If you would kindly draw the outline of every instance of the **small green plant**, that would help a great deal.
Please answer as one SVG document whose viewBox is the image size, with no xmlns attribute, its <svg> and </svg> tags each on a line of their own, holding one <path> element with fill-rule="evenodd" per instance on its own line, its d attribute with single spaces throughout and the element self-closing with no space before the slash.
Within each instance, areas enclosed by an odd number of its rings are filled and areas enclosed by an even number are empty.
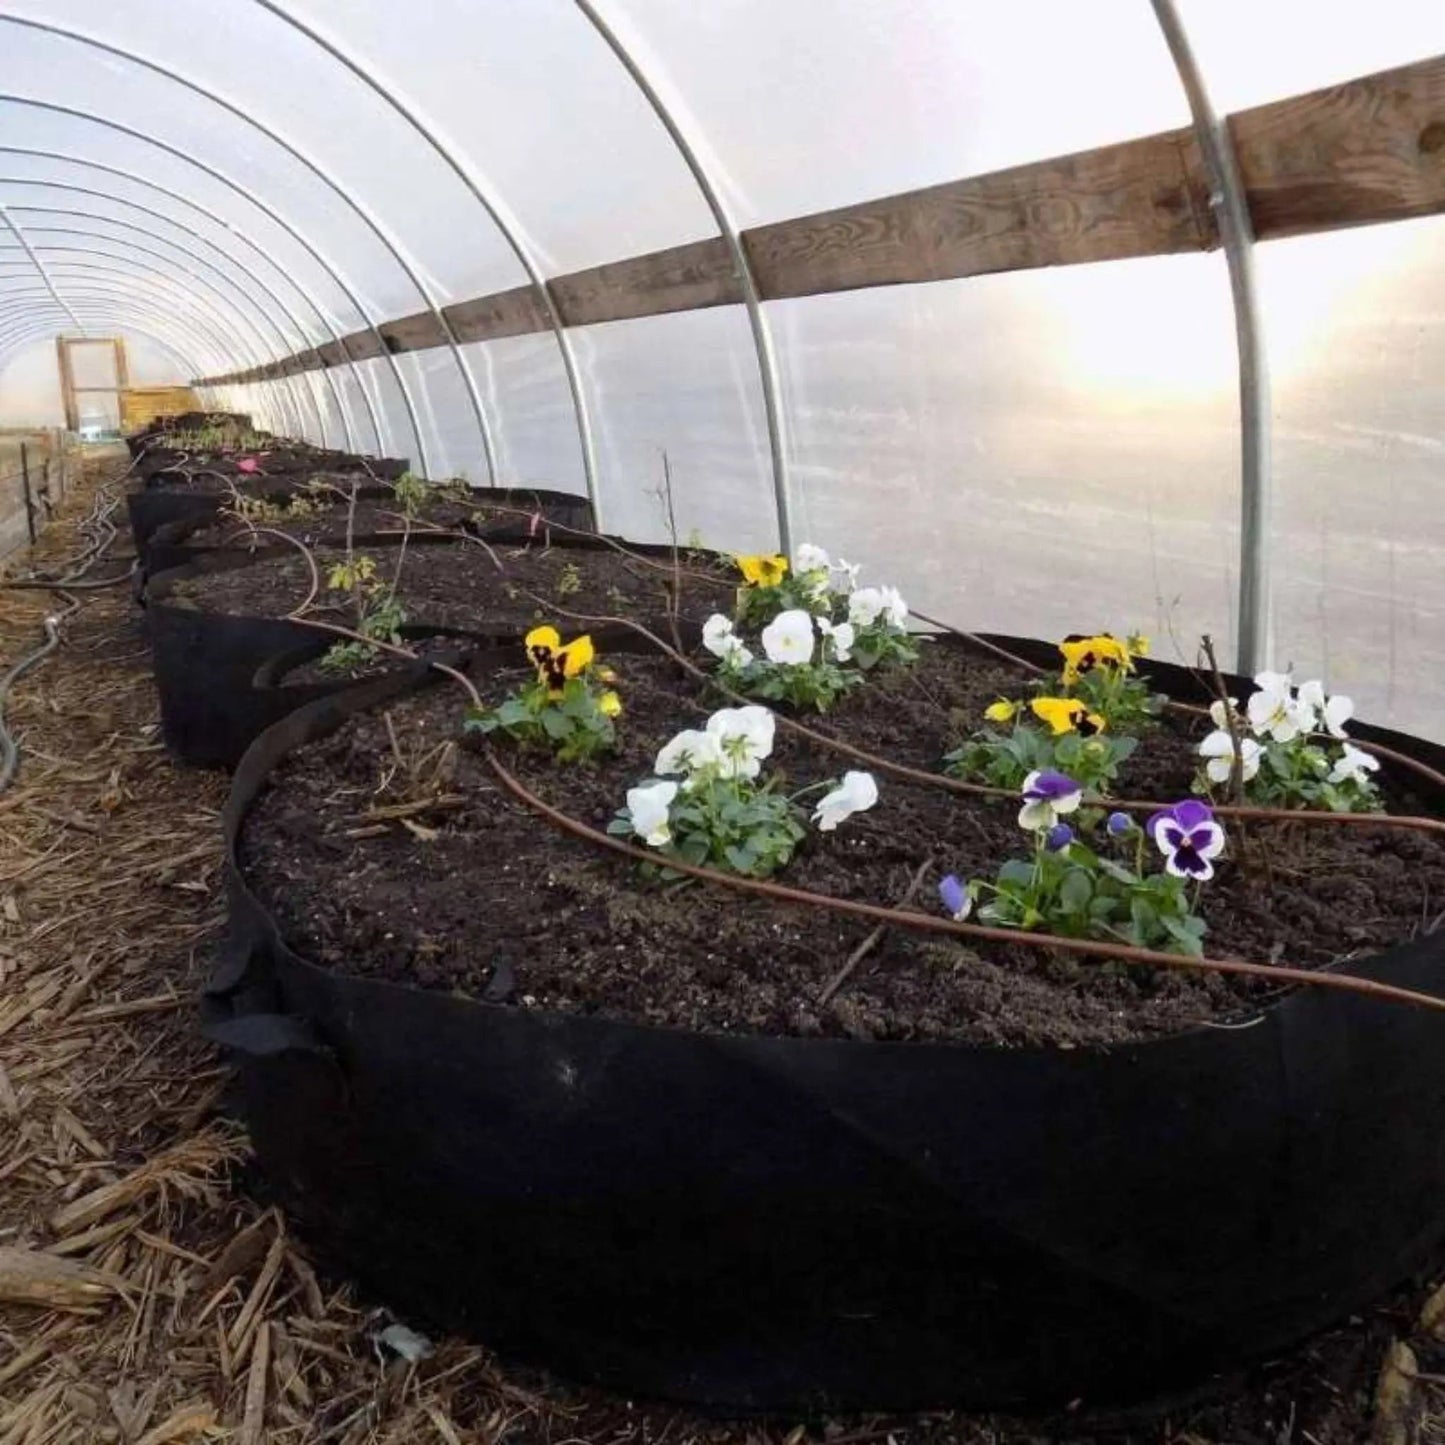
<svg viewBox="0 0 1445 1445">
<path fill-rule="evenodd" d="M 526 634 L 525 646 L 536 676 L 492 710 L 470 709 L 465 722 L 465 729 L 487 735 L 499 733 L 520 744 L 552 751 L 560 762 L 583 762 L 616 745 L 615 719 L 623 709 L 618 693 L 605 685 L 611 676 L 594 667 L 596 655 L 591 638 L 585 634 L 564 645 L 556 628 L 543 625 Z"/>
<path fill-rule="evenodd" d="M 583 585 L 582 575 L 575 563 L 569 561 L 562 567 L 557 580 L 555 589 L 559 598 L 564 599 L 580 591 Z"/>
<path fill-rule="evenodd" d="M 1209 710 L 1216 729 L 1198 747 L 1203 763 L 1195 790 L 1213 796 L 1217 789 L 1228 786 L 1237 771 L 1245 800 L 1268 807 L 1320 809 L 1341 812 L 1377 811 L 1383 804 L 1372 775 L 1380 768 L 1377 759 L 1348 740 L 1344 725 L 1353 714 L 1353 700 L 1341 694 L 1326 696 L 1321 681 L 1303 682 L 1296 691 L 1289 673 L 1261 672 L 1243 715 L 1236 710 L 1233 699 L 1216 701 Z"/>
<path fill-rule="evenodd" d="M 1102 715 L 1111 731 L 1123 733 L 1145 729 L 1153 725 L 1165 701 L 1135 675 L 1135 661 L 1148 652 L 1148 638 L 1136 633 L 1122 641 L 1110 634 L 1070 635 L 1058 646 L 1064 660 L 1059 683 L 1062 693 L 1082 701 L 1090 711 Z"/>
<path fill-rule="evenodd" d="M 772 752 L 775 727 L 774 714 L 759 705 L 748 705 L 714 712 L 703 728 L 677 733 L 659 752 L 653 770 L 661 776 L 627 790 L 626 803 L 607 828 L 614 835 L 638 838 L 665 857 L 753 877 L 767 877 L 787 864 L 807 833 L 806 816 L 798 801 L 808 789 L 789 797 L 776 789 L 776 779 L 760 780 L 763 763 Z M 819 831 L 831 832 L 846 818 L 875 804 L 878 795 L 875 780 L 867 773 L 849 772 L 840 784 L 821 784 L 830 791 L 816 804 L 812 817 Z M 667 874 L 665 862 L 657 868 Z"/>
<path fill-rule="evenodd" d="M 703 645 L 719 659 L 719 678 L 733 689 L 755 696 L 823 712 L 850 689 L 863 683 L 861 671 L 841 665 L 849 661 L 853 630 L 849 624 L 833 624 L 802 609 L 790 609 L 780 613 L 762 629 L 760 640 L 764 655 L 758 658 L 737 634 L 728 618 L 716 613 L 704 624 Z"/>
<path fill-rule="evenodd" d="M 1153 815 L 1142 830 L 1126 813 L 1111 813 L 1104 828 L 1104 842 L 1117 848 L 1115 858 L 1083 842 L 1063 817 L 1079 808 L 1083 793 L 1078 781 L 1058 773 L 1031 774 L 1024 787 L 1020 823 L 1033 835 L 1033 857 L 1005 861 L 994 880 L 975 879 L 966 884 L 950 874 L 939 885 L 939 897 L 948 914 L 963 922 L 977 909 L 978 921 L 989 925 L 1119 941 L 1138 947 L 1200 956 L 1206 926 L 1196 909 L 1202 883 L 1214 876 L 1214 860 L 1225 847 L 1224 832 L 1205 805 L 1191 798 Z M 1146 866 L 1147 842 L 1152 840 L 1162 860 L 1163 871 L 1151 872 Z"/>
<path fill-rule="evenodd" d="M 994 727 L 982 728 L 943 758 L 945 772 L 962 779 L 1010 789 L 1019 788 L 1028 774 L 1053 770 L 1075 777 L 1088 792 L 1106 796 L 1115 784 L 1120 766 L 1137 751 L 1138 739 L 1107 733 L 1101 715 L 1090 712 L 1079 699 L 1037 698 L 1028 707 L 1001 699 L 985 710 L 985 718 L 992 723 L 1013 723 L 1011 731 L 1005 734 Z"/>
<path fill-rule="evenodd" d="M 433 496 L 433 490 L 425 480 L 416 476 L 408 471 L 404 473 L 392 483 L 393 494 L 403 515 L 409 520 L 416 520 L 423 506 Z"/>
<path fill-rule="evenodd" d="M 325 577 L 329 591 L 350 594 L 355 611 L 353 629 L 359 637 L 332 644 L 318 664 L 326 672 L 341 675 L 349 674 L 370 661 L 381 650 L 374 644 L 383 643 L 398 647 L 402 641 L 400 630 L 406 621 L 406 614 L 393 588 L 377 577 L 375 559 L 359 553 L 332 566 Z"/>
</svg>

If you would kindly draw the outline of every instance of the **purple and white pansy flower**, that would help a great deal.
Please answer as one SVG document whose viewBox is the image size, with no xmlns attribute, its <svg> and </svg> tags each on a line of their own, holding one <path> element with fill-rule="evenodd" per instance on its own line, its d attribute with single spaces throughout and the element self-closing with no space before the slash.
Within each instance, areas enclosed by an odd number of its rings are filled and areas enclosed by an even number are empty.
<svg viewBox="0 0 1445 1445">
<path fill-rule="evenodd" d="M 1174 876 L 1203 882 L 1211 879 L 1215 872 L 1213 861 L 1225 847 L 1225 831 L 1215 820 L 1210 807 L 1196 799 L 1187 799 L 1150 816 L 1145 830 L 1164 856 L 1166 872 Z"/>
<path fill-rule="evenodd" d="M 1060 816 L 1076 811 L 1082 801 L 1083 791 L 1081 784 L 1064 774 L 1053 770 L 1037 770 L 1027 774 L 1022 789 L 1023 805 L 1018 816 L 1019 826 L 1030 831 L 1050 830 L 1059 820 Z"/>
</svg>

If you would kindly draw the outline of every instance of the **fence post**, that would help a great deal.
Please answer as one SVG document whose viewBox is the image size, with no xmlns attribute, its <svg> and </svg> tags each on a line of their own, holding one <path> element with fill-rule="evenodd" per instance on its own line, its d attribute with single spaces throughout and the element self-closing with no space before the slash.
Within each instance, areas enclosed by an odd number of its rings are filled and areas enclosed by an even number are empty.
<svg viewBox="0 0 1445 1445">
<path fill-rule="evenodd" d="M 20 444 L 20 454 L 21 474 L 27 525 L 30 543 L 34 544 L 37 538 L 34 511 L 34 505 L 30 481 L 27 443 L 23 441 Z"/>
</svg>

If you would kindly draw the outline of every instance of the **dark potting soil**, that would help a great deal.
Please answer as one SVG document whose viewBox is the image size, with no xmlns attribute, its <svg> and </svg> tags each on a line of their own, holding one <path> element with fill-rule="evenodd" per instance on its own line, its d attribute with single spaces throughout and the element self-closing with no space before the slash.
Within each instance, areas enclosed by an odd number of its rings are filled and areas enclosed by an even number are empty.
<svg viewBox="0 0 1445 1445">
<path fill-rule="evenodd" d="M 247 495 L 260 495 L 269 490 L 300 485 L 313 478 L 344 486 L 379 484 L 379 479 L 360 462 L 347 462 L 325 457 L 295 458 L 287 463 L 263 462 L 263 470 L 249 473 L 239 472 L 232 463 L 210 464 L 191 459 L 175 467 L 151 471 L 146 484 L 149 489 L 180 490 L 202 494 L 228 493 L 237 488 Z"/>
<path fill-rule="evenodd" d="M 398 593 L 409 622 L 520 635 L 539 621 L 549 621 L 568 637 L 587 628 L 570 622 L 555 609 L 592 616 L 623 615 L 637 619 L 660 617 L 667 612 L 671 570 L 611 551 L 560 547 L 485 547 L 475 542 L 413 542 L 403 561 Z M 177 583 L 170 600 L 203 610 L 250 616 L 283 616 L 305 599 L 311 583 L 306 558 L 288 549 L 240 568 L 187 578 Z M 694 562 L 683 576 L 679 616 L 699 624 L 712 612 L 732 607 L 736 580 L 730 569 Z M 318 599 L 315 617 L 343 625 L 355 624 L 348 599 L 336 594 Z M 358 551 L 375 558 L 377 576 L 388 580 L 395 572 L 398 548 L 373 546 Z M 328 569 L 345 558 L 345 549 L 318 548 L 313 556 L 323 581 Z"/>
<path fill-rule="evenodd" d="M 296 508 L 291 497 L 278 498 L 276 504 L 282 515 L 255 519 L 255 525 L 293 537 L 309 546 L 321 543 L 344 546 L 349 514 L 353 536 L 381 533 L 401 533 L 408 525 L 399 503 L 392 498 L 358 498 L 353 514 L 347 501 L 339 498 L 317 505 L 303 493 Z M 480 502 L 439 499 L 420 504 L 410 525 L 413 531 L 456 529 L 465 523 L 480 526 L 516 522 L 526 526 L 527 518 L 521 508 L 489 506 Z M 210 524 L 187 534 L 183 541 L 198 548 L 255 545 L 286 546 L 274 537 L 254 537 L 252 525 L 229 508 Z M 335 479 L 349 486 L 357 478 Z"/>
<path fill-rule="evenodd" d="M 248 817 L 242 844 L 247 875 L 300 953 L 342 971 L 477 996 L 511 972 L 510 1002 L 706 1031 L 1072 1046 L 1146 1037 L 1238 1016 L 1265 996 L 1259 984 L 1211 974 L 1088 961 L 1035 947 L 886 931 L 829 999 L 827 987 L 873 929 L 868 921 L 698 885 L 645 880 L 630 861 L 563 834 L 503 792 L 482 756 L 457 744 L 465 699 L 449 684 L 391 707 L 353 722 L 286 759 Z M 1445 897 L 1445 846 L 1403 828 L 1254 824 L 1245 849 L 1236 842 L 1203 897 L 1208 953 L 1310 967 L 1400 943 L 1428 925 Z M 1003 860 L 1026 852 L 1015 800 L 978 800 L 879 774 L 880 802 L 827 835 L 813 832 L 777 881 L 844 898 L 895 905 L 926 863 L 916 906 L 932 912 L 941 874 L 993 877 Z M 855 745 L 930 770 L 956 738 L 951 714 L 973 719 L 999 693 L 1018 695 L 1026 676 L 988 657 L 935 646 L 915 669 L 882 674 L 822 719 L 821 727 Z M 625 703 L 617 753 L 591 766 L 555 767 L 547 757 L 502 747 L 504 762 L 545 801 L 603 830 L 633 784 L 648 778 L 659 745 L 718 705 L 662 658 L 612 657 Z M 1130 794 L 1173 799 L 1187 795 L 1198 734 L 1172 719 L 1150 735 L 1120 781 Z M 769 768 L 791 792 L 861 765 L 780 728 Z M 375 819 L 372 809 L 434 799 L 402 824 Z M 499 700 L 516 675 L 483 681 L 484 695 Z M 1395 792 L 1391 810 L 1419 812 L 1416 801 Z"/>
</svg>

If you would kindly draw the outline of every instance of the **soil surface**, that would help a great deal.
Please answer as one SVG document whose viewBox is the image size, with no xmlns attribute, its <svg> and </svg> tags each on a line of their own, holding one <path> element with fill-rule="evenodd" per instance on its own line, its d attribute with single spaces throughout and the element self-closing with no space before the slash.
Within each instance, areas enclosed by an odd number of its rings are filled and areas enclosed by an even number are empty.
<svg viewBox="0 0 1445 1445">
<path fill-rule="evenodd" d="M 409 622 L 519 635 L 541 620 L 552 622 L 566 637 L 587 629 L 562 613 L 656 619 L 668 612 L 672 573 L 669 564 L 645 561 L 604 548 L 509 546 L 431 540 L 413 537 L 401 566 L 398 593 Z M 179 580 L 167 600 L 203 610 L 250 616 L 282 616 L 296 608 L 310 589 L 310 572 L 305 556 L 287 548 L 242 567 Z M 730 567 L 692 558 L 682 578 L 679 617 L 698 625 L 713 611 L 731 609 L 738 579 Z M 349 598 L 335 592 L 318 598 L 313 616 L 348 626 L 356 622 Z M 357 550 L 376 559 L 378 577 L 389 579 L 396 574 L 399 546 L 368 546 Z M 328 569 L 345 559 L 345 549 L 321 547 L 313 555 L 323 583 Z"/>
<path fill-rule="evenodd" d="M 253 526 L 283 533 L 308 545 L 344 546 L 350 508 L 345 500 L 330 501 L 318 507 L 303 495 L 303 507 L 293 510 L 286 505 L 292 498 L 281 498 L 276 504 L 282 515 L 256 519 Z M 414 532 L 439 529 L 453 530 L 515 524 L 525 527 L 529 519 L 520 506 L 496 506 L 478 502 L 437 499 L 418 506 L 409 528 Z M 228 508 L 212 522 L 173 540 L 199 548 L 231 546 L 285 546 L 273 537 L 255 536 L 252 524 Z M 400 535 L 407 527 L 407 520 L 395 498 L 358 498 L 350 523 L 354 537 L 388 533 Z"/>
<path fill-rule="evenodd" d="M 633 862 L 562 833 L 504 793 L 481 755 L 457 744 L 465 700 L 450 684 L 402 701 L 383 715 L 364 716 L 285 760 L 252 811 L 243 839 L 244 868 L 290 942 L 309 958 L 344 971 L 477 995 L 492 982 L 492 960 L 503 946 L 516 975 L 511 1002 L 699 1030 L 883 1039 L 1076 1044 L 1119 1042 L 1240 1016 L 1265 996 L 1258 984 L 1203 973 L 1098 963 L 1030 947 L 886 931 L 830 998 L 827 986 L 872 930 L 868 921 L 695 884 L 669 885 L 641 877 Z M 1245 847 L 1237 837 L 1203 899 L 1208 954 L 1314 968 L 1406 940 L 1437 919 L 1445 894 L 1445 848 L 1433 838 L 1396 827 L 1252 824 Z M 1015 800 L 981 800 L 879 774 L 880 803 L 826 835 L 814 830 L 778 882 L 839 897 L 896 905 L 922 867 L 918 906 L 932 912 L 942 874 L 993 877 L 1003 859 L 1026 854 Z M 916 668 L 879 674 L 814 725 L 854 745 L 930 771 L 992 698 L 1021 691 L 1023 672 L 965 648 L 933 645 Z M 720 704 L 660 657 L 610 656 L 625 703 L 617 752 L 590 766 L 555 767 L 547 756 L 503 746 L 504 763 L 543 800 L 603 830 L 633 784 L 649 778 L 658 746 Z M 1173 800 L 1188 794 L 1198 730 L 1173 717 L 1151 733 L 1120 776 L 1120 793 Z M 863 765 L 780 728 L 770 769 L 791 793 Z M 372 809 L 433 799 L 409 817 L 422 833 L 372 819 Z M 1391 811 L 1426 812 L 1417 800 L 1387 783 Z M 484 693 L 498 701 L 522 674 L 485 679 Z"/>
</svg>

